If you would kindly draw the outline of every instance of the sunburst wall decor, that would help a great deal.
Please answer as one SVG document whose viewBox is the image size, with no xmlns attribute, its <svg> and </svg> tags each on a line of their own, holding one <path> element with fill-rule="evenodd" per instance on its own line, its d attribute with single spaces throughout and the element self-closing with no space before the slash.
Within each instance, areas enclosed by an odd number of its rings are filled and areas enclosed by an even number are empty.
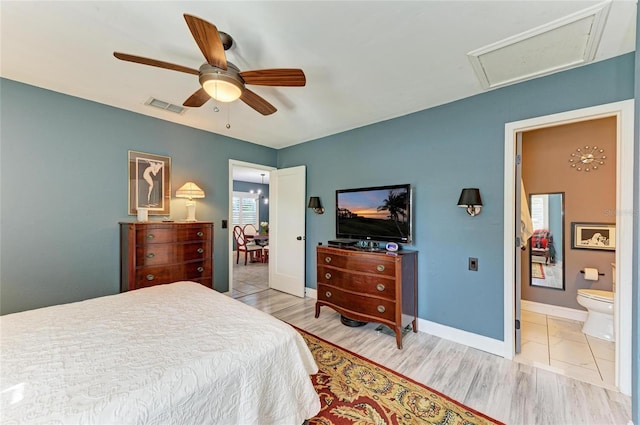
<svg viewBox="0 0 640 425">
<path fill-rule="evenodd" d="M 599 148 L 596 146 L 584 146 L 584 148 L 577 148 L 575 152 L 571 153 L 569 161 L 572 168 L 576 169 L 576 171 L 583 171 L 588 172 L 592 170 L 598 170 L 599 166 L 604 165 L 607 157 L 604 154 L 604 150 Z"/>
</svg>

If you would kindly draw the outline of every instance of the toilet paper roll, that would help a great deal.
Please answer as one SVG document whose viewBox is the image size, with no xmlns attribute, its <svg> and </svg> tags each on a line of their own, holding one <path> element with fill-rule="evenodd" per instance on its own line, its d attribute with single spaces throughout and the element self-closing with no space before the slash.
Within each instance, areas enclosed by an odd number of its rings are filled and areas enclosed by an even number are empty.
<svg viewBox="0 0 640 425">
<path fill-rule="evenodd" d="M 599 277 L 599 272 L 597 268 L 584 268 L 584 276 L 585 280 L 596 281 L 598 281 Z"/>
</svg>

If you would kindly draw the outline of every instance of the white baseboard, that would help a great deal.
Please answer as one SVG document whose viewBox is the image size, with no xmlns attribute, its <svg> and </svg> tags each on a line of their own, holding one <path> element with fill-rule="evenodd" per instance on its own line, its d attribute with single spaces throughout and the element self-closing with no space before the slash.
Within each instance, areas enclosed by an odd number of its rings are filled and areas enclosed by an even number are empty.
<svg viewBox="0 0 640 425">
<path fill-rule="evenodd" d="M 504 358 L 504 341 L 494 339 L 440 324 L 419 318 L 418 319 L 418 331 L 423 332 L 464 345 L 490 353 Z"/>
<path fill-rule="evenodd" d="M 521 300 L 521 308 L 528 311 L 572 320 L 584 322 L 587 317 L 587 311 L 579 310 L 565 307 L 546 304 L 524 300 Z"/>
<path fill-rule="evenodd" d="M 306 287 L 305 288 L 305 297 L 316 299 L 317 299 L 317 289 Z"/>
</svg>

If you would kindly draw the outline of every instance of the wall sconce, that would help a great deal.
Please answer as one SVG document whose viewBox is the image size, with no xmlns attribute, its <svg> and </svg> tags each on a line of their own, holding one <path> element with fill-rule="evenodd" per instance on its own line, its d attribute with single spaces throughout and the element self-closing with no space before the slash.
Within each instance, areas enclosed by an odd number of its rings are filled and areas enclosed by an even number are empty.
<svg viewBox="0 0 640 425">
<path fill-rule="evenodd" d="M 316 214 L 323 214 L 324 212 L 324 208 L 323 208 L 319 197 L 310 197 L 308 205 L 308 208 L 313 209 Z"/>
<path fill-rule="evenodd" d="M 460 207 L 466 207 L 466 210 L 469 215 L 474 216 L 480 214 L 483 204 L 481 198 L 480 193 L 478 188 L 463 188 L 457 205 Z"/>
<path fill-rule="evenodd" d="M 203 190 L 196 185 L 195 183 L 191 182 L 187 182 L 176 191 L 176 198 L 187 198 L 186 204 L 187 210 L 187 216 L 186 221 L 196 221 L 195 214 L 195 208 L 196 206 L 195 201 L 192 200 L 195 198 L 204 198 L 205 194 Z"/>
</svg>

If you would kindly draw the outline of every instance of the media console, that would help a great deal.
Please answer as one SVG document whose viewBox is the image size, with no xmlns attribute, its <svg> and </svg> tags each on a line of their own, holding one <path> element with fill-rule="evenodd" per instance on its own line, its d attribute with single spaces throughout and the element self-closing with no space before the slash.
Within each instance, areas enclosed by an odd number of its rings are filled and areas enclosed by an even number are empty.
<svg viewBox="0 0 640 425">
<path fill-rule="evenodd" d="M 417 251 L 387 252 L 373 252 L 352 247 L 342 248 L 317 246 L 317 297 L 315 317 L 319 317 L 321 306 L 328 306 L 347 318 L 357 321 L 376 322 L 390 327 L 395 332 L 398 349 L 402 349 L 402 329 L 411 324 L 413 332 L 417 332 Z"/>
</svg>

